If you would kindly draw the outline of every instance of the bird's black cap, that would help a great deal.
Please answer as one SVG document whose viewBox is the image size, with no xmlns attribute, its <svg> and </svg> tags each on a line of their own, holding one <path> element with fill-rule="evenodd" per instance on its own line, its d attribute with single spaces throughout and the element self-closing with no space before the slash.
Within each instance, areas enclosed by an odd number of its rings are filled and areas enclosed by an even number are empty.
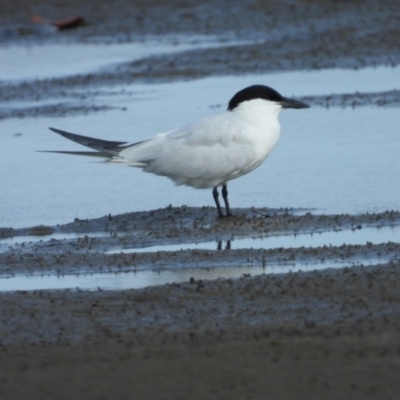
<svg viewBox="0 0 400 400">
<path fill-rule="evenodd" d="M 243 102 L 255 99 L 263 99 L 275 102 L 281 104 L 282 108 L 307 108 L 310 106 L 306 104 L 297 100 L 289 99 L 284 97 L 279 93 L 275 90 L 267 86 L 261 85 L 254 85 L 246 88 L 236 93 L 229 102 L 228 106 L 228 110 L 231 111 L 233 110 Z"/>
</svg>

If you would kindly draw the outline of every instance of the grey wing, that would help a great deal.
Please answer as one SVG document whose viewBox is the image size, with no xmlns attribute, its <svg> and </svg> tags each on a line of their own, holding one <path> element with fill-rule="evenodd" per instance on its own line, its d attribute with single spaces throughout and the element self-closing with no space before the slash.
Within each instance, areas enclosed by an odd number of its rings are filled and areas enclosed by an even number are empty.
<svg viewBox="0 0 400 400">
<path fill-rule="evenodd" d="M 53 128 L 48 128 L 52 131 L 59 134 L 64 137 L 77 143 L 106 154 L 112 156 L 118 156 L 119 152 L 129 146 L 123 146 L 127 142 L 110 141 L 98 139 L 93 138 L 71 133 L 57 129 Z"/>
<path fill-rule="evenodd" d="M 118 156 L 121 151 L 130 147 L 138 144 L 143 142 L 134 143 L 136 144 L 127 145 L 127 142 L 111 141 L 93 138 L 81 135 L 71 133 L 61 130 L 54 128 L 48 128 L 58 134 L 70 140 L 87 147 L 96 150 L 96 152 L 80 151 L 46 151 L 56 153 L 78 155 L 90 156 L 99 157 L 111 157 Z"/>
</svg>

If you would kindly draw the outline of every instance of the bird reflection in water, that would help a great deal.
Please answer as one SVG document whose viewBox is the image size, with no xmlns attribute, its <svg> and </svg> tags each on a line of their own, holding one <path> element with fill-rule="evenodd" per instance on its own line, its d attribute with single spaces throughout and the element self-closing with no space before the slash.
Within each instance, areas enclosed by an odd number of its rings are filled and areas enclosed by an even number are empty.
<svg viewBox="0 0 400 400">
<path fill-rule="evenodd" d="M 218 241 L 217 244 L 217 250 L 230 250 L 231 248 L 231 240 L 227 240 L 226 243 L 225 247 L 223 247 L 223 242 L 225 241 Z"/>
</svg>

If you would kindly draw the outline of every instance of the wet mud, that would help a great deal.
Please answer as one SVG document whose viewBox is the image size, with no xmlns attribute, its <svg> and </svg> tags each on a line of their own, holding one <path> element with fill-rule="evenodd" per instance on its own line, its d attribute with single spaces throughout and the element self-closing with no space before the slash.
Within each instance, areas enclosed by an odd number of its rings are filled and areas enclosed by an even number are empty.
<svg viewBox="0 0 400 400">
<path fill-rule="evenodd" d="M 237 265 L 276 265 L 288 263 L 326 263 L 339 261 L 351 263 L 355 261 L 382 260 L 397 259 L 400 253 L 400 243 L 392 243 L 332 246 L 328 244 L 322 247 L 243 249 L 231 249 L 219 252 L 217 243 L 222 241 L 235 243 L 235 239 L 307 234 L 316 234 L 329 231 L 360 230 L 371 227 L 395 227 L 400 225 L 400 213 L 394 211 L 374 214 L 348 215 L 314 215 L 309 212 L 291 210 L 277 209 L 232 209 L 236 216 L 232 218 L 218 219 L 214 208 L 172 208 L 113 216 L 109 215 L 95 220 L 77 220 L 72 223 L 55 227 L 41 226 L 24 229 L 0 229 L 1 238 L 10 238 L 18 243 L 2 246 L 0 257 L 0 266 L 3 276 L 12 276 L 16 274 L 68 274 L 135 271 L 149 269 L 157 271 L 167 269 L 225 267 Z M 215 251 L 195 249 L 191 250 L 153 252 L 151 247 L 156 246 L 160 248 L 173 244 L 202 243 L 215 241 Z M 62 239 L 51 238 L 50 234 L 66 234 Z M 19 236 L 31 236 L 18 244 Z M 75 238 L 67 238 L 71 234 L 81 234 Z M 148 248 L 148 251 L 134 252 L 143 248 Z M 132 250 L 132 253 L 123 253 L 124 249 Z"/>
<path fill-rule="evenodd" d="M 400 315 L 398 283 L 400 278 L 399 242 L 374 244 L 291 248 L 211 250 L 189 250 L 160 253 L 118 253 L 118 249 L 207 241 L 225 241 L 237 238 L 366 229 L 400 225 L 399 211 L 352 215 L 318 215 L 312 210 L 286 209 L 237 209 L 235 218 L 218 220 L 214 208 L 169 208 L 150 212 L 110 215 L 94 220 L 78 219 L 67 225 L 24 228 L 1 227 L 0 240 L 10 242 L 0 250 L 0 270 L 4 279 L 20 274 L 71 274 L 93 272 L 192 267 L 208 268 L 246 263 L 326 262 L 325 270 L 246 276 L 236 279 L 195 280 L 135 290 L 23 290 L 0 293 L 0 397 L 6 399 L 103 398 L 190 399 L 302 399 L 394 399 L 400 390 Z M 207 76 L 344 67 L 349 68 L 398 64 L 400 55 L 398 44 L 399 5 L 397 1 L 338 1 L 227 2 L 223 0 L 204 3 L 189 1 L 108 2 L 36 1 L 33 12 L 53 20 L 82 15 L 89 25 L 62 34 L 52 27 L 32 24 L 25 7 L 7 0 L 2 2 L 0 41 L 5 44 L 84 42 L 124 42 L 162 35 L 179 41 L 179 35 L 213 35 L 223 44 L 217 49 L 197 49 L 174 54 L 153 56 L 117 65 L 99 73 L 21 82 L 0 82 L 1 118 L 57 116 L 108 110 L 108 104 L 94 106 L 82 101 L 82 95 L 97 97 L 105 87 L 134 82 L 158 82 L 193 79 Z M 378 93 L 358 93 L 306 97 L 309 103 L 323 107 L 398 106 L 398 90 Z M 12 108 L 6 102 L 37 101 L 54 98 L 54 104 Z M 338 259 L 348 264 L 345 268 L 330 268 Z M 355 260 L 373 260 L 373 264 L 353 266 Z M 56 233 L 66 238 L 51 238 Z"/>
<path fill-rule="evenodd" d="M 0 293 L 0 368 L 2 393 L 25 399 L 32 390 L 46 398 L 65 398 L 90 392 L 90 397 L 113 392 L 114 398 L 129 398 L 131 393 L 144 398 L 225 398 L 237 393 L 252 393 L 252 399 L 278 394 L 278 398 L 297 398 L 313 392 L 328 399 L 351 394 L 355 398 L 373 398 L 398 391 L 400 315 L 398 285 L 400 274 L 400 246 L 396 243 L 291 248 L 210 250 L 106 254 L 111 249 L 247 237 L 347 230 L 360 231 L 369 227 L 397 227 L 400 222 L 400 214 L 396 211 L 374 214 L 346 215 L 315 215 L 307 210 L 236 209 L 234 218 L 218 219 L 214 208 L 170 208 L 154 211 L 102 217 L 94 220 L 76 220 L 69 224 L 52 227 L 40 226 L 24 229 L 1 229 L 2 239 L 16 240 L 0 253 L 0 269 L 11 279 L 16 274 L 72 274 L 147 269 L 209 268 L 247 263 L 263 265 L 301 261 L 310 263 L 318 261 L 326 263 L 323 270 L 282 274 L 243 275 L 240 279 L 197 280 L 192 278 L 182 282 L 136 290 L 107 290 L 85 291 L 73 288 L 66 290 L 24 290 Z M 376 260 L 374 265 L 353 265 L 355 260 Z M 348 264 L 345 268 L 331 268 L 338 259 Z M 51 239 L 51 234 L 66 235 L 65 239 Z M 67 235 L 73 233 L 82 235 L 71 240 Z M 29 385 L 19 385 L 19 381 L 28 379 Z M 150 384 L 155 376 L 159 385 Z M 214 379 L 208 381 L 210 369 Z M 233 383 L 241 377 L 241 384 Z M 119 388 L 115 394 L 116 381 Z"/>
</svg>

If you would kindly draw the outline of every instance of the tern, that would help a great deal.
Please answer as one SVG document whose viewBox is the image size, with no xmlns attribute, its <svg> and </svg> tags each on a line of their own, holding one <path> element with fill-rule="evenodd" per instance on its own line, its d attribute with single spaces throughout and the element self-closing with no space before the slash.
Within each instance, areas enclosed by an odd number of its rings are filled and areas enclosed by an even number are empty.
<svg viewBox="0 0 400 400">
<path fill-rule="evenodd" d="M 252 171 L 263 163 L 276 144 L 280 135 L 280 127 L 278 116 L 282 110 L 290 108 L 297 109 L 307 108 L 310 106 L 298 100 L 286 98 L 270 87 L 262 85 L 253 85 L 237 92 L 230 100 L 226 111 L 216 115 L 209 116 L 175 130 L 157 134 L 154 138 L 136 143 L 103 140 L 75 134 L 52 128 L 48 128 L 64 137 L 96 151 L 54 151 L 58 153 L 102 157 L 112 162 L 140 168 L 144 171 L 170 178 L 177 185 L 185 185 L 200 189 L 212 189 L 213 196 L 218 212 L 219 217 L 232 216 L 228 198 L 227 183 Z M 224 214 L 220 205 L 218 187 L 221 187 L 226 213 Z"/>
</svg>

